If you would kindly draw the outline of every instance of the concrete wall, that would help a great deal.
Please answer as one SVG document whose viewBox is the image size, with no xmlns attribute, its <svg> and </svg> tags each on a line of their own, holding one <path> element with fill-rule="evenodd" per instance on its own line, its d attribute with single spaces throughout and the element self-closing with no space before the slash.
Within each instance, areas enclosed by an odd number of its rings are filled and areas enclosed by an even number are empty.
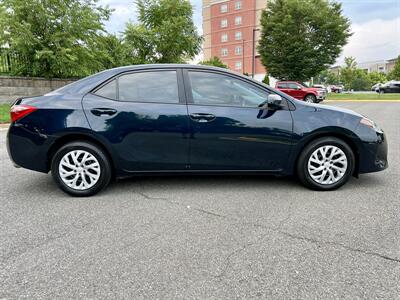
<svg viewBox="0 0 400 300">
<path fill-rule="evenodd" d="M 74 81 L 75 80 L 54 79 L 50 80 L 42 78 L 13 77 L 9 76 L 0 76 L 0 103 L 10 103 L 18 97 L 33 96 L 42 95 L 51 91 L 59 88 Z"/>
</svg>

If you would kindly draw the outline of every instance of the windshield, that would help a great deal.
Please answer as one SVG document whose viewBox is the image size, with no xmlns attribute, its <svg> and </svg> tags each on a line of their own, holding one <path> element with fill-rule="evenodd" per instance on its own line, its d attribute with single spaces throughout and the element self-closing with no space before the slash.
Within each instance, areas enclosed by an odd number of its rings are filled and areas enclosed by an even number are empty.
<svg viewBox="0 0 400 300">
<path fill-rule="evenodd" d="M 304 87 L 309 88 L 309 86 L 303 82 L 300 82 L 298 83 Z"/>
</svg>

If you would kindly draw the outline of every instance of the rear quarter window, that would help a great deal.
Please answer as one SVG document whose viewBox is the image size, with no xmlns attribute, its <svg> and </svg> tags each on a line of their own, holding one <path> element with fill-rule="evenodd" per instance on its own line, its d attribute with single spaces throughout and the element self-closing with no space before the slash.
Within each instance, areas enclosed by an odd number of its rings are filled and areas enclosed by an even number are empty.
<svg viewBox="0 0 400 300">
<path fill-rule="evenodd" d="M 116 100 L 117 98 L 117 83 L 115 79 L 110 82 L 106 84 L 100 88 L 95 92 L 95 94 L 102 97 Z"/>
</svg>

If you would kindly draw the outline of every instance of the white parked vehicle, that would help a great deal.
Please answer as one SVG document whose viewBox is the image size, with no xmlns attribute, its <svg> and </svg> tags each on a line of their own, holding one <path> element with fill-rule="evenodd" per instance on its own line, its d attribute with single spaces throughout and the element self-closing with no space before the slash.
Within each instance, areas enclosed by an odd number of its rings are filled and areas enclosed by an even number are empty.
<svg viewBox="0 0 400 300">
<path fill-rule="evenodd" d="M 376 84 L 371 87 L 371 91 L 378 92 L 379 92 L 380 87 L 383 85 L 382 83 L 378 83 Z"/>
</svg>

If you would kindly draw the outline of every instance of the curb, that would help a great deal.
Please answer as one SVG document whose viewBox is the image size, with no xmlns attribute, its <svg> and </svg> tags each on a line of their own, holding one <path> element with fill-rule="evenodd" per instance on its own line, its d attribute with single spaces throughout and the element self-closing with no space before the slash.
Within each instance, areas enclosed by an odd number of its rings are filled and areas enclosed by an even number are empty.
<svg viewBox="0 0 400 300">
<path fill-rule="evenodd" d="M 394 99 L 378 100 L 380 99 L 372 100 L 361 100 L 343 99 L 337 99 L 333 100 L 325 100 L 322 102 L 354 102 L 352 103 L 361 102 L 370 102 L 372 103 L 385 102 L 400 103 L 400 99 L 398 100 Z"/>
<path fill-rule="evenodd" d="M 8 130 L 8 129 L 10 125 L 10 123 L 6 123 L 2 124 L 0 122 L 0 131 L 4 131 Z"/>
</svg>

